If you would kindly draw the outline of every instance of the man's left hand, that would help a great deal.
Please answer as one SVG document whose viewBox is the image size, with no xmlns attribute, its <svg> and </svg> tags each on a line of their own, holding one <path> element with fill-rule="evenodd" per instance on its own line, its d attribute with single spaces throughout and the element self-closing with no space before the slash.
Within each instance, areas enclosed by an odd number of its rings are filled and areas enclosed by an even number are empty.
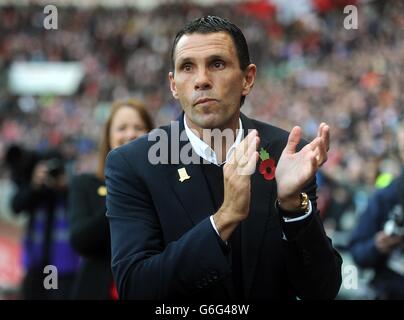
<svg viewBox="0 0 404 320">
<path fill-rule="evenodd" d="M 282 153 L 277 165 L 275 175 L 277 183 L 277 193 L 282 209 L 289 211 L 293 211 L 298 209 L 300 204 L 300 192 L 307 183 L 312 180 L 318 169 L 327 159 L 327 152 L 329 149 L 329 143 L 330 139 L 329 126 L 325 123 L 321 123 L 319 127 L 317 137 L 298 152 L 296 152 L 296 148 L 301 138 L 302 130 L 299 126 L 295 126 L 290 133 L 287 144 Z"/>
</svg>

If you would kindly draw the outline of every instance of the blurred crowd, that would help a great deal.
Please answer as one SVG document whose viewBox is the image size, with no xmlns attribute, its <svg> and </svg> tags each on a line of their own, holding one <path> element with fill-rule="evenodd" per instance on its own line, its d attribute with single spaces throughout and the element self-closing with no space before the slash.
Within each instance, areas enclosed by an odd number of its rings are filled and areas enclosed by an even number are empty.
<svg viewBox="0 0 404 320">
<path fill-rule="evenodd" d="M 112 101 L 128 97 L 134 97 L 144 101 L 157 126 L 175 119 L 181 108 L 171 96 L 167 75 L 171 67 L 170 48 L 176 31 L 188 20 L 206 14 L 213 14 L 228 18 L 242 29 L 248 41 L 252 60 L 258 67 L 258 78 L 252 93 L 248 96 L 242 110 L 248 115 L 287 129 L 297 124 L 302 126 L 306 139 L 313 137 L 320 122 L 325 121 L 331 126 L 332 139 L 328 162 L 318 176 L 320 208 L 330 232 L 351 232 L 358 216 L 366 207 L 368 198 L 375 189 L 387 186 L 400 172 L 402 164 L 397 150 L 397 130 L 404 113 L 404 1 L 370 1 L 358 5 L 359 29 L 347 30 L 343 27 L 344 15 L 341 8 L 308 15 L 284 25 L 276 21 L 276 12 L 269 11 L 264 16 L 246 4 L 205 7 L 182 4 L 161 5 L 151 11 L 138 11 L 133 8 L 106 9 L 102 8 L 80 9 L 72 7 L 59 8 L 58 30 L 49 31 L 43 28 L 43 7 L 0 7 L 0 159 L 4 157 L 6 147 L 14 142 L 32 150 L 43 151 L 58 147 L 72 165 L 71 173 L 95 170 L 95 156 L 101 129 Z M 86 76 L 73 96 L 17 96 L 8 90 L 7 75 L 10 65 L 17 61 L 77 61 L 82 63 Z M 340 240 L 340 249 L 346 249 L 348 236 Z M 1 169 L 0 178 L 6 178 L 6 171 Z"/>
</svg>

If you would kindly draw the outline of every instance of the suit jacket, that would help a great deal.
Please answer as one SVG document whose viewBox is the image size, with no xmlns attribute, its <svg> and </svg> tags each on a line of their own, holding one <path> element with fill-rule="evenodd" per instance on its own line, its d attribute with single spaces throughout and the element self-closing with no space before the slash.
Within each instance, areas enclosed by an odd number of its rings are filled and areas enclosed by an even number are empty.
<svg viewBox="0 0 404 320">
<path fill-rule="evenodd" d="M 169 164 L 152 165 L 148 159 L 149 148 L 156 143 L 144 136 L 110 152 L 106 160 L 107 213 L 110 223 L 113 273 L 121 299 L 179 299 L 183 300 L 214 299 L 231 299 L 235 297 L 232 284 L 230 250 L 217 234 L 212 226 L 209 218 L 214 212 L 207 184 L 199 164 L 174 164 L 172 155 L 168 151 L 174 143 L 178 143 L 179 138 L 170 135 L 173 124 L 161 128 L 167 132 L 169 146 L 162 156 L 167 156 Z M 314 180 L 306 189 L 313 204 L 313 212 L 305 222 L 285 223 L 274 205 L 277 195 L 276 180 L 265 180 L 263 176 L 257 169 L 251 177 L 251 200 L 249 216 L 241 225 L 241 257 L 244 299 L 293 299 L 297 297 L 316 299 L 333 298 L 337 295 L 341 282 L 341 259 L 326 236 L 316 208 L 316 184 Z M 251 119 L 241 114 L 244 130 L 257 129 L 261 138 L 259 149 L 264 148 L 277 163 L 287 141 L 288 133 L 276 127 Z M 178 171 L 184 167 L 191 178 L 180 183 Z M 178 119 L 180 132 L 184 131 L 183 114 Z M 179 142 L 180 150 L 189 142 L 182 138 Z M 282 238 L 282 231 L 286 235 L 288 242 Z"/>
<path fill-rule="evenodd" d="M 73 287 L 72 299 L 96 299 L 98 300 L 111 299 L 111 291 L 113 280 L 111 268 L 110 235 L 108 221 L 105 216 L 106 208 L 105 204 L 106 198 L 105 186 L 104 182 L 94 175 L 90 174 L 83 174 L 73 177 L 71 184 L 69 198 L 70 242 L 73 247 L 82 257 L 81 265 Z"/>
</svg>

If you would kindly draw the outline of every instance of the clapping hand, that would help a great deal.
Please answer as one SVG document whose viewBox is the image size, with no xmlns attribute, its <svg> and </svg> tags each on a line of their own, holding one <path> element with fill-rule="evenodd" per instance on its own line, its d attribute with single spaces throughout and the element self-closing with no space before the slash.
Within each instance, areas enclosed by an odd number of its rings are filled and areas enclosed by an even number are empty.
<svg viewBox="0 0 404 320">
<path fill-rule="evenodd" d="M 287 144 L 282 153 L 277 165 L 275 175 L 277 183 L 277 194 L 283 209 L 289 211 L 293 211 L 299 208 L 300 200 L 300 192 L 307 183 L 313 179 L 317 171 L 324 163 L 327 159 L 327 152 L 329 149 L 330 136 L 329 127 L 326 123 L 321 123 L 319 127 L 317 137 L 296 153 L 296 148 L 301 139 L 302 131 L 301 127 L 295 126 L 290 133 Z"/>
</svg>

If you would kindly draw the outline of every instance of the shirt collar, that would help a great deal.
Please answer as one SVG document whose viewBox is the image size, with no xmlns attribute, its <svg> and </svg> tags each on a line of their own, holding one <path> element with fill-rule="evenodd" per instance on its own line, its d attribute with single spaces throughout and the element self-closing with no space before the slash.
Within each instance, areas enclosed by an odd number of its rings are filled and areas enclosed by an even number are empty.
<svg viewBox="0 0 404 320">
<path fill-rule="evenodd" d="M 188 127 L 185 114 L 184 115 L 184 125 L 187 136 L 190 142 L 193 149 L 196 153 L 198 155 L 202 158 L 209 162 L 219 166 L 219 165 L 216 154 L 212 148 L 202 140 Z M 240 143 L 243 137 L 243 131 L 242 122 L 239 117 L 239 126 L 237 130 L 237 135 L 235 141 L 229 149 L 226 155 L 226 160 L 224 163 L 230 158 L 234 150 Z"/>
</svg>

